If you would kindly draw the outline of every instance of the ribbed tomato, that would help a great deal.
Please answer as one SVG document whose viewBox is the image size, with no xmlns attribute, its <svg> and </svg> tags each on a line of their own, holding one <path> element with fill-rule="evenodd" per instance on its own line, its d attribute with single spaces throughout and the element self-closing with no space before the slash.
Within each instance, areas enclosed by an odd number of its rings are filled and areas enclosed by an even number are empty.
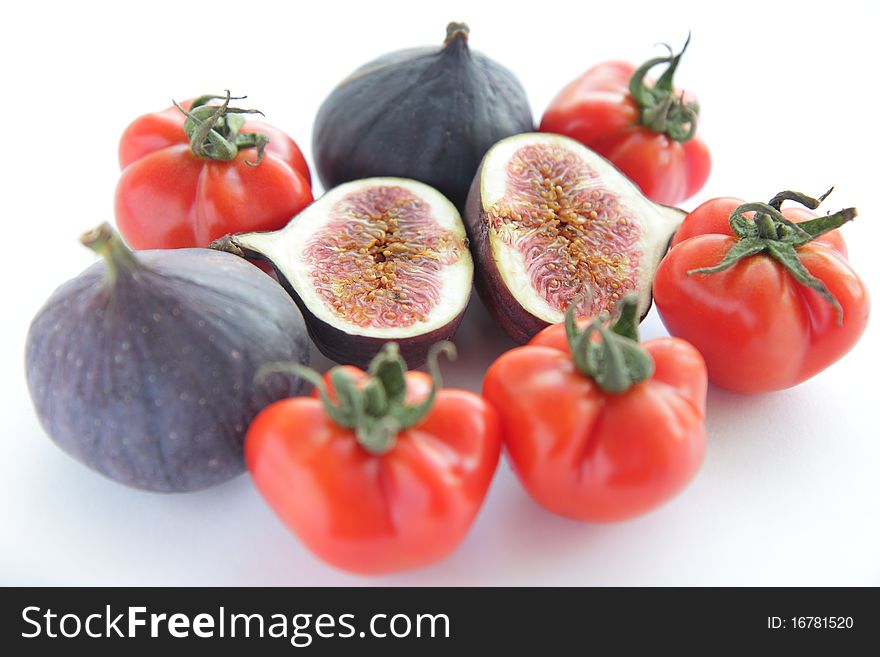
<svg viewBox="0 0 880 657">
<path fill-rule="evenodd" d="M 814 209 L 821 200 L 785 191 L 768 204 L 744 202 L 731 197 L 708 200 L 685 218 L 656 274 L 653 287 L 654 300 L 663 321 L 670 333 L 694 344 L 706 359 L 710 380 L 720 387 L 744 393 L 766 392 L 795 386 L 826 368 L 850 350 L 866 328 L 870 305 L 867 288 L 848 262 L 845 244 L 837 228 L 856 215 L 853 207 L 831 215 L 818 216 L 802 208 L 780 208 L 785 199 L 797 200 Z"/>
<path fill-rule="evenodd" d="M 171 248 L 206 246 L 219 237 L 236 232 L 279 229 L 312 200 L 308 167 L 300 150 L 290 137 L 273 127 L 257 122 L 245 122 L 243 115 L 252 111 L 228 107 L 230 99 L 205 96 L 159 112 L 144 115 L 128 126 L 120 141 L 119 160 L 123 171 L 116 190 L 115 209 L 118 227 L 128 243 L 136 249 Z"/>
<path fill-rule="evenodd" d="M 316 373 L 300 372 L 318 385 L 321 397 L 299 397 L 277 402 L 261 412 L 248 429 L 245 445 L 246 462 L 257 488 L 276 513 L 317 556 L 336 567 L 360 573 L 378 573 L 418 567 L 445 557 L 459 545 L 476 517 L 496 469 L 500 451 L 500 435 L 497 414 L 480 396 L 463 390 L 439 389 L 435 351 L 428 355 L 432 377 L 420 372 L 406 372 L 393 342 L 379 353 L 368 374 L 353 367 L 334 368 L 324 381 Z"/>
<path fill-rule="evenodd" d="M 701 464 L 705 449 L 706 367 L 699 353 L 687 342 L 673 338 L 656 339 L 639 346 L 637 339 L 635 302 L 628 301 L 620 320 L 612 330 L 596 320 L 581 330 L 574 326 L 574 312 L 569 311 L 566 325 L 554 325 L 537 334 L 527 346 L 516 348 L 500 356 L 487 371 L 483 386 L 484 397 L 498 410 L 507 454 L 522 485 L 539 505 L 563 516 L 586 521 L 617 521 L 643 514 L 674 496 L 692 479 Z"/>
</svg>

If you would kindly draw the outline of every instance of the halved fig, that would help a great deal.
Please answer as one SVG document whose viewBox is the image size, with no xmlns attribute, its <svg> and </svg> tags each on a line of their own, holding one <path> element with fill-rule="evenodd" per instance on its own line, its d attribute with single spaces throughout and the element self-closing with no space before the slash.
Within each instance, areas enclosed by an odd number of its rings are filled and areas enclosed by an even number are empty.
<svg viewBox="0 0 880 657">
<path fill-rule="evenodd" d="M 386 341 L 397 341 L 407 363 L 423 364 L 430 345 L 453 336 L 468 303 L 473 280 L 473 262 L 467 247 L 466 231 L 456 207 L 435 189 L 417 181 L 398 178 L 370 178 L 343 184 L 326 193 L 277 232 L 234 234 L 216 242 L 212 247 L 269 261 L 305 317 L 310 335 L 321 352 L 335 361 L 365 367 Z"/>
<path fill-rule="evenodd" d="M 546 133 L 526 133 L 501 140 L 486 153 L 471 188 L 466 207 L 466 224 L 478 270 L 477 288 L 483 300 L 504 330 L 517 342 L 526 342 L 545 326 L 563 321 L 566 307 L 583 296 L 583 305 L 578 315 L 592 317 L 603 311 L 610 311 L 627 292 L 634 291 L 639 295 L 639 312 L 643 318 L 650 307 L 652 278 L 672 236 L 686 214 L 682 210 L 657 204 L 644 197 L 635 185 L 604 158 L 569 138 Z"/>
</svg>

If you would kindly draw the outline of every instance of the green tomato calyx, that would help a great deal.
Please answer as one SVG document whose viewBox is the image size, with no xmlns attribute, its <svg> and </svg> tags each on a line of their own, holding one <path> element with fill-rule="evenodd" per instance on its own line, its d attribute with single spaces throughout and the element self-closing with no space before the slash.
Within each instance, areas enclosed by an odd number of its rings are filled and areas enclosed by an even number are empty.
<svg viewBox="0 0 880 657">
<path fill-rule="evenodd" d="M 565 317 L 565 330 L 574 364 L 581 373 L 590 378 L 605 392 L 616 394 L 623 393 L 637 383 L 649 379 L 654 373 L 653 359 L 639 343 L 637 306 L 638 296 L 631 294 L 624 297 L 618 304 L 618 318 L 609 326 L 609 317 L 604 313 L 581 329 L 577 324 L 576 309 L 580 304 L 580 299 L 576 300 L 567 309 Z"/>
<path fill-rule="evenodd" d="M 322 376 L 313 369 L 294 363 L 273 363 L 263 366 L 257 374 L 258 379 L 273 372 L 287 371 L 305 379 L 314 385 L 327 414 L 336 425 L 354 430 L 357 442 L 370 453 L 380 455 L 393 449 L 399 432 L 423 421 L 432 408 L 442 383 L 438 362 L 441 352 L 452 360 L 457 355 L 453 343 L 444 341 L 433 345 L 427 354 L 427 367 L 433 384 L 425 399 L 414 404 L 406 403 L 407 386 L 406 379 L 407 367 L 396 342 L 387 342 L 369 365 L 365 382 L 360 385 L 344 368 L 337 366 L 330 370 L 329 376 L 336 399 L 332 399 Z"/>
<path fill-rule="evenodd" d="M 857 216 L 856 208 L 846 208 L 837 212 L 799 223 L 790 221 L 781 212 L 781 204 L 787 200 L 795 201 L 812 210 L 817 208 L 826 197 L 833 191 L 833 187 L 816 199 L 799 192 L 785 191 L 778 193 L 767 203 L 753 202 L 740 205 L 730 215 L 729 224 L 732 231 L 739 240 L 716 266 L 689 270 L 687 275 L 700 274 L 709 275 L 726 270 L 745 258 L 765 253 L 785 267 L 798 283 L 816 291 L 832 305 L 836 312 L 838 326 L 842 323 L 843 311 L 838 301 L 821 280 L 812 275 L 803 264 L 796 250 L 823 235 L 840 227 Z M 752 220 L 745 216 L 747 212 L 754 212 Z"/>
<path fill-rule="evenodd" d="M 269 138 L 266 134 L 253 132 L 241 133 L 246 121 L 243 114 L 264 114 L 258 110 L 229 107 L 230 100 L 240 100 L 247 97 L 232 97 L 227 89 L 224 96 L 204 95 L 195 99 L 188 112 L 175 101 L 171 101 L 186 117 L 184 129 L 190 141 L 190 147 L 193 154 L 200 158 L 219 161 L 229 161 L 234 159 L 242 149 L 254 148 L 258 151 L 256 161 L 245 161 L 248 166 L 256 166 L 260 164 L 265 154 L 265 149 L 269 142 Z M 222 104 L 208 104 L 214 100 L 222 100 Z"/>
<path fill-rule="evenodd" d="M 640 124 L 657 133 L 665 134 L 671 139 L 678 142 L 686 142 L 696 134 L 699 111 L 699 104 L 695 101 L 686 101 L 683 94 L 678 94 L 673 86 L 673 76 L 690 41 L 690 33 L 687 39 L 680 53 L 675 54 L 669 45 L 663 44 L 668 51 L 666 56 L 650 59 L 640 66 L 631 77 L 629 84 L 630 94 L 640 108 Z M 667 68 L 653 86 L 646 83 L 646 75 L 652 68 L 666 64 Z"/>
</svg>

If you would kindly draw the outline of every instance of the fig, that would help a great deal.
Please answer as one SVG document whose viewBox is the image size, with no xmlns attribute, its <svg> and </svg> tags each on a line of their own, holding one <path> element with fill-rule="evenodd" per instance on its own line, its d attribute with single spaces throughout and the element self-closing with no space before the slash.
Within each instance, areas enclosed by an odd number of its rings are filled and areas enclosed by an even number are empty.
<svg viewBox="0 0 880 657">
<path fill-rule="evenodd" d="M 464 23 L 449 23 L 444 44 L 440 47 L 413 48 L 387 54 L 359 68 L 335 88 L 320 107 L 313 129 L 313 150 L 318 174 L 326 189 L 354 179 L 382 176 L 392 176 L 416 179 L 438 189 L 462 211 L 471 181 L 485 152 L 500 139 L 535 129 L 525 90 L 512 72 L 480 53 L 468 49 L 469 29 Z"/>
<path fill-rule="evenodd" d="M 468 248 L 465 228 L 457 209 L 436 190 L 418 181 L 393 178 L 373 178 L 346 183 L 334 188 L 310 205 L 280 231 L 231 235 L 214 243 L 212 247 L 247 257 L 267 260 L 302 312 L 311 337 L 321 352 L 334 361 L 365 368 L 387 341 L 397 341 L 404 359 L 414 366 L 424 363 L 429 348 L 436 342 L 453 337 L 469 300 L 473 278 L 473 263 Z"/>
<path fill-rule="evenodd" d="M 650 307 L 653 276 L 685 211 L 657 204 L 646 198 L 633 183 L 605 159 L 574 140 L 562 136 L 543 133 L 531 133 L 505 138 L 488 151 L 472 184 L 465 213 L 467 229 L 478 270 L 477 288 L 483 301 L 504 330 L 517 342 L 525 343 L 545 326 L 563 321 L 566 309 L 577 300 L 579 316 L 594 317 L 604 311 L 609 313 L 628 292 L 637 293 L 639 316 L 644 317 Z"/>
<path fill-rule="evenodd" d="M 104 258 L 56 290 L 34 319 L 28 333 L 26 349 L 26 379 L 40 421 L 51 438 L 70 455 L 109 478 L 134 487 L 159 492 L 188 492 L 220 483 L 244 472 L 243 443 L 245 432 L 253 417 L 269 403 L 299 393 L 303 382 L 294 376 L 274 374 L 258 381 L 254 376 L 263 364 L 276 361 L 307 362 L 308 340 L 300 313 L 280 286 L 256 267 L 232 255 L 204 249 L 130 251 L 106 223 L 81 239 Z"/>
</svg>

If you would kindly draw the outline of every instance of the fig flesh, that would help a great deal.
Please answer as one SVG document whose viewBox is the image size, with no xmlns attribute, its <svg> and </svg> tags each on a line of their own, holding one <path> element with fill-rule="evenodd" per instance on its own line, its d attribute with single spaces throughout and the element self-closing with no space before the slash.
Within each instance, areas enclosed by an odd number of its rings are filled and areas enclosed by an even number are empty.
<svg viewBox="0 0 880 657">
<path fill-rule="evenodd" d="M 674 232 L 686 214 L 682 210 L 656 204 L 642 195 L 634 184 L 602 157 L 569 138 L 545 133 L 531 133 L 510 137 L 493 146 L 484 158 L 471 187 L 466 210 L 466 223 L 478 271 L 477 287 L 482 299 L 502 327 L 513 339 L 523 344 L 548 324 L 561 322 L 570 303 L 580 301 L 579 315 L 589 317 L 611 311 L 627 292 L 638 293 L 638 311 L 643 318 L 650 306 L 652 278 Z"/>
<path fill-rule="evenodd" d="M 244 472 L 243 447 L 244 434 L 255 414 L 272 402 L 299 393 L 303 381 L 285 373 L 254 380 L 259 368 L 270 361 L 308 362 L 308 339 L 300 313 L 281 287 L 253 265 L 231 255 L 202 248 L 129 252 L 107 224 L 82 238 L 106 257 L 58 289 L 34 318 L 28 334 L 26 351 L 27 383 L 40 421 L 51 438 L 73 457 L 110 478 L 133 487 L 161 492 L 193 491 L 220 483 Z"/>
<path fill-rule="evenodd" d="M 451 23 L 447 28 L 447 38 L 441 47 L 415 48 L 389 53 L 359 68 L 337 86 L 319 108 L 313 131 L 313 151 L 319 176 L 326 189 L 354 179 L 382 176 L 392 176 L 416 179 L 436 188 L 462 210 L 473 177 L 485 152 L 499 139 L 535 129 L 525 90 L 513 73 L 481 53 L 469 50 L 469 28 L 461 23 Z"/>
<path fill-rule="evenodd" d="M 245 256 L 269 260 L 282 283 L 300 307 L 313 340 L 322 353 L 338 362 L 365 367 L 387 341 L 396 341 L 405 360 L 414 366 L 423 364 L 429 348 L 438 341 L 451 338 L 460 323 L 470 295 L 473 278 L 473 263 L 467 247 L 466 231 L 456 208 L 436 190 L 412 179 L 378 178 L 349 182 L 331 190 L 308 207 L 279 232 L 234 234 L 216 242 L 213 247 Z"/>
</svg>

